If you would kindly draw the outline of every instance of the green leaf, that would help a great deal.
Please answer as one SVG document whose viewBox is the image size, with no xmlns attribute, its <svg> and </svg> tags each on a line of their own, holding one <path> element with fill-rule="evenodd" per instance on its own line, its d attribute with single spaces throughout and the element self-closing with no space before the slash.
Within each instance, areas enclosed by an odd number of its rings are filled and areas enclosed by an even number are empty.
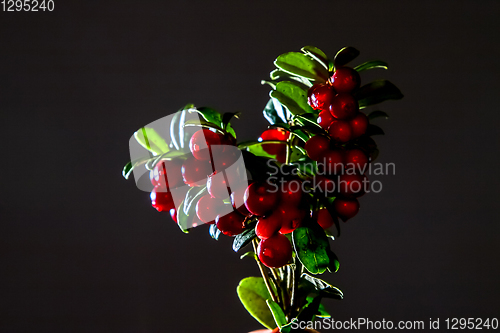
<svg viewBox="0 0 500 333">
<path fill-rule="evenodd" d="M 182 150 L 187 147 L 187 143 L 190 139 L 189 134 L 184 132 L 184 124 L 187 113 L 189 109 L 194 109 L 194 104 L 187 104 L 173 116 L 170 125 L 170 131 L 171 147 L 177 150 Z"/>
<path fill-rule="evenodd" d="M 356 58 L 360 53 L 358 50 L 353 47 L 345 47 L 340 50 L 337 53 L 334 58 L 334 64 L 335 68 L 337 68 L 345 65 Z"/>
<path fill-rule="evenodd" d="M 378 68 L 384 69 L 388 69 L 388 64 L 386 63 L 387 62 L 375 60 L 377 61 L 372 61 L 366 62 L 355 67 L 353 68 L 357 71 L 360 72 L 366 70 Z"/>
<path fill-rule="evenodd" d="M 237 288 L 237 293 L 240 300 L 245 308 L 256 320 L 269 329 L 273 329 L 277 327 L 273 316 L 267 305 L 266 300 L 271 299 L 271 297 L 267 289 L 262 277 L 248 277 L 242 280 L 241 280 Z"/>
<path fill-rule="evenodd" d="M 146 149 L 156 155 L 158 155 L 169 151 L 170 149 L 168 145 L 162 137 L 152 128 L 144 127 L 135 132 L 134 136 L 138 143 Z"/>
<path fill-rule="evenodd" d="M 316 290 L 320 293 L 321 296 L 331 298 L 339 299 L 343 299 L 343 293 L 338 287 L 334 286 L 323 280 L 312 276 L 306 273 L 302 273 L 301 279 L 304 279 L 312 284 Z"/>
<path fill-rule="evenodd" d="M 318 313 L 317 311 L 316 317 L 323 318 L 331 318 L 331 315 L 328 313 L 323 305 L 324 304 L 320 304 L 318 308 Z M 305 306 L 306 306 L 313 302 L 315 297 L 309 296 L 306 299 L 307 302 Z"/>
<path fill-rule="evenodd" d="M 187 121 L 185 121 L 183 126 L 185 127 L 194 126 L 198 126 L 203 128 L 212 129 L 224 134 L 224 130 L 218 125 L 208 121 L 201 119 L 191 119 Z"/>
<path fill-rule="evenodd" d="M 338 271 L 340 267 L 340 264 L 338 258 L 334 252 L 329 249 L 327 251 L 329 258 L 330 263 L 329 266 L 329 270 L 334 273 Z"/>
<path fill-rule="evenodd" d="M 383 117 L 387 119 L 389 118 L 389 115 L 386 113 L 382 111 L 377 110 L 377 111 L 370 112 L 367 116 L 369 120 L 372 120 L 381 117 Z"/>
<path fill-rule="evenodd" d="M 265 141 L 261 142 L 257 141 L 246 141 L 239 144 L 238 143 L 238 148 L 240 149 L 244 149 L 249 152 L 256 156 L 264 157 L 269 158 L 273 158 L 276 156 L 266 152 L 262 147 L 263 144 L 267 144 L 271 143 L 276 144 L 286 144 L 286 141 Z"/>
<path fill-rule="evenodd" d="M 215 110 L 207 107 L 202 107 L 195 109 L 189 111 L 191 112 L 196 112 L 202 116 L 207 122 L 212 123 L 220 127 L 222 127 L 222 123 L 223 123 L 221 114 Z"/>
<path fill-rule="evenodd" d="M 194 216 L 190 216 L 185 213 L 184 210 L 184 201 L 182 201 L 180 205 L 177 208 L 177 223 L 179 227 L 184 233 L 188 233 L 188 229 L 187 226 L 192 224 L 190 222 L 193 220 Z"/>
<path fill-rule="evenodd" d="M 218 240 L 219 236 L 220 236 L 221 232 L 217 227 L 215 224 L 211 224 L 209 228 L 209 233 L 212 238 L 216 240 Z"/>
<path fill-rule="evenodd" d="M 271 97 L 275 98 L 284 106 L 294 115 L 306 113 L 314 113 L 314 111 L 307 102 L 307 91 L 303 89 L 300 85 L 294 82 L 288 81 L 280 81 L 276 86 L 276 90 L 270 92 Z"/>
<path fill-rule="evenodd" d="M 287 324 L 287 320 L 285 315 L 283 311 L 279 305 L 271 299 L 267 299 L 266 302 L 272 314 L 274 319 L 277 326 L 281 327 Z"/>
<path fill-rule="evenodd" d="M 312 176 L 316 175 L 317 171 L 317 165 L 315 161 L 306 156 L 305 156 L 299 160 L 292 163 L 295 167 L 296 166 L 300 173 L 307 176 Z"/>
<path fill-rule="evenodd" d="M 296 52 L 291 52 L 280 55 L 275 61 L 274 64 L 279 68 L 285 72 L 295 75 L 303 77 L 310 80 L 321 82 L 325 82 L 328 78 L 328 72 L 321 63 L 313 59 L 302 53 Z"/>
<path fill-rule="evenodd" d="M 363 86 L 356 91 L 355 96 L 359 103 L 359 108 L 364 108 L 368 106 L 380 103 L 387 100 L 398 100 L 404 97 L 399 89 L 393 84 L 389 81 L 385 80 L 377 80 L 373 82 Z"/>
<path fill-rule="evenodd" d="M 233 250 L 237 253 L 240 249 L 248 244 L 256 237 L 255 228 L 249 228 L 244 231 L 240 234 L 236 236 L 235 237 L 233 243 Z"/>
<path fill-rule="evenodd" d="M 146 167 L 148 170 L 152 170 L 161 160 L 168 160 L 179 159 L 186 160 L 188 155 L 187 155 L 186 151 L 182 150 L 172 150 L 168 152 L 157 156 L 151 159 L 146 163 Z"/>
<path fill-rule="evenodd" d="M 190 188 L 186 194 L 184 201 L 183 209 L 185 214 L 189 216 L 194 215 L 195 213 L 195 207 L 197 202 L 201 197 L 207 193 L 207 191 L 206 186 L 203 186 L 199 187 L 194 187 Z"/>
<path fill-rule="evenodd" d="M 308 228 L 310 227 L 300 227 L 293 231 L 292 236 L 294 248 L 298 258 L 307 270 L 313 274 L 321 274 L 325 272 L 329 265 L 329 259 L 327 251 L 329 244 L 323 230 Z"/>
<path fill-rule="evenodd" d="M 385 134 L 383 130 L 378 126 L 371 124 L 369 124 L 367 129 L 366 131 L 366 135 L 370 136 L 377 135 L 383 135 Z"/>
<path fill-rule="evenodd" d="M 249 251 L 240 256 L 240 260 L 241 259 L 245 258 L 250 257 L 256 260 L 258 260 L 258 258 L 255 252 L 253 251 Z"/>
<path fill-rule="evenodd" d="M 304 126 L 311 126 L 319 128 L 317 129 L 322 129 L 321 124 L 320 126 L 317 122 L 317 115 L 315 114 L 305 114 L 301 115 L 295 115 L 293 118 L 293 120 L 297 120 L 298 121 Z"/>
<path fill-rule="evenodd" d="M 320 63 L 328 70 L 328 58 L 326 54 L 321 50 L 318 48 L 314 46 L 304 46 L 301 50 L 301 51 L 310 56 Z"/>
<path fill-rule="evenodd" d="M 134 168 L 135 168 L 155 158 L 147 157 L 143 157 L 145 158 L 140 158 L 133 161 L 128 162 L 124 167 L 122 171 L 122 174 L 125 179 L 128 179 Z"/>
<path fill-rule="evenodd" d="M 274 99 L 270 98 L 263 111 L 263 114 L 266 119 L 271 124 L 275 124 L 281 122 L 286 122 L 286 119 L 282 119 L 278 114 L 274 106 L 273 100 Z"/>
<path fill-rule="evenodd" d="M 233 117 L 237 119 L 241 116 L 241 112 L 238 112 L 230 113 L 227 112 L 223 114 L 222 119 L 222 128 L 225 129 L 228 124 L 229 124 Z"/>
<path fill-rule="evenodd" d="M 277 83 L 277 80 L 292 80 L 297 82 L 303 85 L 308 88 L 312 87 L 313 83 L 307 79 L 302 77 L 291 74 L 279 69 L 275 69 L 270 73 L 270 77 L 272 81 L 261 81 L 261 84 L 265 84 L 263 83 L 270 85 L 274 90 Z"/>
</svg>

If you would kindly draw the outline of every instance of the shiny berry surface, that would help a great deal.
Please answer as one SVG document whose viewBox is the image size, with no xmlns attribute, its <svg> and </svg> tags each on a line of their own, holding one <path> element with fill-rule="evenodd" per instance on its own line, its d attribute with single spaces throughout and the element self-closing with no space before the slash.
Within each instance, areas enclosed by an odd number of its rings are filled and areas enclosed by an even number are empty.
<svg viewBox="0 0 500 333">
<path fill-rule="evenodd" d="M 278 129 L 268 129 L 262 133 L 258 140 L 259 141 L 265 141 L 269 140 L 278 141 L 285 141 L 289 138 L 290 133 L 284 130 Z M 263 150 L 270 154 L 275 155 L 286 151 L 286 145 L 277 143 L 278 144 L 263 144 L 262 146 Z"/>
<path fill-rule="evenodd" d="M 221 214 L 224 206 L 224 202 L 221 199 L 213 198 L 209 195 L 205 195 L 199 199 L 196 205 L 196 213 L 198 218 L 204 223 L 214 223 L 217 216 Z"/>
<path fill-rule="evenodd" d="M 327 175 L 333 175 L 338 174 L 343 172 L 344 168 L 344 162 L 345 160 L 343 151 L 339 150 L 326 150 L 321 156 L 318 160 L 318 169 L 322 174 Z"/>
<path fill-rule="evenodd" d="M 354 117 L 354 118 L 349 121 L 351 126 L 353 138 L 357 138 L 365 134 L 368 127 L 369 122 L 367 117 L 364 113 L 360 112 Z"/>
<path fill-rule="evenodd" d="M 300 227 L 306 215 L 306 211 L 301 209 L 297 208 L 297 206 L 284 205 L 282 204 L 277 208 L 276 212 L 280 212 L 282 219 L 282 225 L 279 231 L 282 234 L 287 234 L 293 232 L 296 228 Z"/>
<path fill-rule="evenodd" d="M 359 203 L 357 199 L 337 198 L 336 198 L 333 204 L 334 208 L 337 213 L 337 214 L 344 222 L 353 217 L 358 213 L 360 207 Z"/>
<path fill-rule="evenodd" d="M 357 113 L 359 109 L 358 103 L 356 99 L 352 95 L 345 93 L 340 93 L 333 97 L 329 110 L 333 117 L 341 120 L 353 118 Z"/>
<path fill-rule="evenodd" d="M 338 120 L 334 120 L 330 126 L 328 131 L 330 136 L 335 140 L 341 142 L 346 142 L 352 139 L 352 130 L 350 124 L 346 121 Z"/>
<path fill-rule="evenodd" d="M 306 151 L 308 156 L 313 160 L 318 161 L 324 153 L 328 150 L 330 145 L 330 141 L 327 137 L 320 135 L 316 135 L 308 140 L 305 144 L 305 147 L 304 147 Z"/>
<path fill-rule="evenodd" d="M 320 208 L 316 213 L 314 217 L 315 217 L 318 223 L 323 229 L 327 229 L 329 228 L 335 224 L 335 222 L 334 218 L 326 208 Z"/>
<path fill-rule="evenodd" d="M 273 210 L 279 201 L 279 192 L 276 191 L 276 187 L 271 185 L 266 182 L 253 182 L 245 191 L 244 200 L 247 210 L 253 214 L 253 215 L 264 216 L 269 212 Z"/>
<path fill-rule="evenodd" d="M 348 93 L 360 87 L 360 77 L 357 71 L 349 67 L 338 67 L 335 71 L 330 79 L 330 82 L 334 89 L 339 93 Z"/>
<path fill-rule="evenodd" d="M 291 260 L 292 256 L 292 247 L 289 240 L 285 235 L 277 234 L 260 242 L 257 250 L 260 261 L 266 266 L 275 268 L 284 266 Z"/>
<path fill-rule="evenodd" d="M 247 186 L 239 188 L 232 192 L 230 197 L 233 208 L 235 209 L 241 214 L 245 216 L 249 216 L 252 215 L 248 210 L 245 205 L 244 198 L 244 196 Z"/>
<path fill-rule="evenodd" d="M 301 188 L 302 183 L 298 180 L 294 180 L 290 181 L 279 182 L 279 187 L 281 192 L 280 195 L 280 201 L 282 205 L 294 206 L 298 206 L 300 204 L 302 197 L 302 186 Z"/>
<path fill-rule="evenodd" d="M 344 174 L 339 176 L 338 181 L 338 191 L 341 195 L 346 196 L 358 196 L 364 194 L 364 186 L 363 179 L 364 181 L 364 176 L 356 174 Z"/>
<path fill-rule="evenodd" d="M 278 212 L 272 211 L 274 212 L 265 217 L 260 217 L 256 225 L 255 230 L 257 236 L 261 239 L 266 239 L 278 233 L 278 232 L 282 226 L 282 216 Z"/>
<path fill-rule="evenodd" d="M 351 149 L 345 151 L 345 157 L 346 168 L 356 169 L 355 170 L 356 172 L 361 173 L 361 174 L 366 172 L 368 167 L 369 160 L 367 155 L 362 150 L 358 149 Z"/>
<path fill-rule="evenodd" d="M 184 183 L 192 187 L 197 186 L 201 186 L 206 185 L 207 177 L 213 173 L 212 164 L 208 161 L 199 160 L 193 157 L 189 157 L 183 164 L 181 170 Z"/>
<path fill-rule="evenodd" d="M 194 157 L 199 160 L 210 160 L 210 150 L 212 145 L 220 145 L 223 140 L 223 136 L 208 129 L 203 129 L 194 133 L 190 140 L 189 145 L 190 150 Z"/>
<path fill-rule="evenodd" d="M 211 197 L 216 198 L 224 199 L 229 197 L 230 193 L 228 188 L 229 186 L 226 180 L 226 176 L 225 176 L 224 172 L 216 172 L 208 177 L 207 182 L 207 190 Z"/>
<path fill-rule="evenodd" d="M 244 231 L 244 221 L 245 217 L 237 212 L 235 211 L 228 214 L 218 215 L 215 220 L 216 227 L 225 235 L 230 236 L 236 236 Z"/>
<path fill-rule="evenodd" d="M 332 115 L 329 110 L 325 110 L 320 112 L 317 119 L 317 123 L 324 129 L 327 130 L 331 124 L 335 119 Z"/>
<path fill-rule="evenodd" d="M 151 191 L 150 196 L 151 202 L 153 207 L 160 212 L 164 212 L 163 211 L 167 212 L 171 210 L 176 208 L 173 200 L 172 195 L 170 192 L 165 192 L 163 188 L 157 186 Z"/>
<path fill-rule="evenodd" d="M 313 109 L 318 110 L 328 110 L 328 108 L 331 103 L 333 97 L 336 93 L 334 89 L 328 84 L 317 84 L 310 88 L 308 92 L 308 103 Z"/>
<path fill-rule="evenodd" d="M 170 187 L 174 188 L 178 186 L 183 185 L 183 180 L 181 171 L 182 165 L 182 160 L 165 160 L 156 164 L 156 166 L 150 172 L 150 177 L 151 183 L 155 186 L 162 186 L 167 189 Z"/>
</svg>

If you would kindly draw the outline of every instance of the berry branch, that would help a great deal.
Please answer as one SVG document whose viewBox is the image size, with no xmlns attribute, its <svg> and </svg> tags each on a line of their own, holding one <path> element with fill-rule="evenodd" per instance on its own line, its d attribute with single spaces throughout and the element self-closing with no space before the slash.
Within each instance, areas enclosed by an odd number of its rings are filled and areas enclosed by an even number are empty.
<svg viewBox="0 0 500 333">
<path fill-rule="evenodd" d="M 389 116 L 381 110 L 365 113 L 370 106 L 389 100 L 404 97 L 397 87 L 387 80 L 378 80 L 362 86 L 360 72 L 373 69 L 388 69 L 384 61 L 371 61 L 352 67 L 346 66 L 359 55 L 359 51 L 351 47 L 342 48 L 331 60 L 321 49 L 307 45 L 298 52 L 289 52 L 278 56 L 269 80 L 261 81 L 271 88 L 269 101 L 262 112 L 270 124 L 257 140 L 238 142 L 230 121 L 239 118 L 239 113 L 221 113 L 209 108 L 187 105 L 158 127 L 167 131 L 163 137 L 153 125 L 142 128 L 134 134 L 135 141 L 147 152 L 147 156 L 135 157 L 124 167 L 123 174 L 126 179 L 133 173 L 139 186 L 141 172 L 149 171 L 152 206 L 161 212 L 167 212 L 185 233 L 195 226 L 208 224 L 211 238 L 217 239 L 223 234 L 234 238 L 233 250 L 237 252 L 252 242 L 253 250 L 241 256 L 255 258 L 262 277 L 243 278 L 237 289 L 240 300 L 251 315 L 267 328 L 290 333 L 295 322 L 330 316 L 321 303 L 323 298 L 343 299 L 343 293 L 339 288 L 317 277 L 325 272 L 336 273 L 340 263 L 329 242 L 340 236 L 340 220 L 346 222 L 357 214 L 360 206 L 358 199 L 367 192 L 369 165 L 378 157 L 378 147 L 371 136 L 385 134 L 381 128 L 371 123 L 374 119 Z"/>
</svg>

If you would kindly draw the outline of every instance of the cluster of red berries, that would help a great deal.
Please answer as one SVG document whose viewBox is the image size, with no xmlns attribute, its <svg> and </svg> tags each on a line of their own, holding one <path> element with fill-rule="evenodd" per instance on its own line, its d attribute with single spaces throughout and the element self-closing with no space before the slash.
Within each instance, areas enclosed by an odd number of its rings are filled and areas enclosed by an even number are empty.
<svg viewBox="0 0 500 333">
<path fill-rule="evenodd" d="M 321 174 L 316 176 L 318 180 L 324 182 L 324 187 L 332 188 L 336 191 L 326 191 L 335 194 L 336 198 L 333 204 L 334 209 L 338 216 L 345 221 L 356 215 L 359 210 L 359 203 L 357 198 L 365 193 L 367 178 L 364 174 L 369 163 L 368 150 L 360 144 L 353 147 L 350 143 L 366 134 L 369 122 L 367 116 L 359 110 L 358 102 L 352 93 L 360 87 L 360 77 L 356 70 L 348 67 L 339 67 L 326 83 L 314 85 L 308 92 L 308 103 L 314 109 L 320 111 L 316 122 L 325 130 L 324 134 L 317 135 L 309 139 L 304 146 L 309 158 L 318 162 L 318 168 Z"/>
<path fill-rule="evenodd" d="M 259 142 L 266 141 L 281 141 L 286 142 L 290 136 L 290 132 L 283 129 L 268 129 L 262 133 L 258 140 Z M 286 160 L 286 151 L 287 147 L 286 144 L 274 143 L 268 143 L 262 145 L 262 149 L 269 154 L 276 156 L 276 160 L 284 164 Z"/>
</svg>

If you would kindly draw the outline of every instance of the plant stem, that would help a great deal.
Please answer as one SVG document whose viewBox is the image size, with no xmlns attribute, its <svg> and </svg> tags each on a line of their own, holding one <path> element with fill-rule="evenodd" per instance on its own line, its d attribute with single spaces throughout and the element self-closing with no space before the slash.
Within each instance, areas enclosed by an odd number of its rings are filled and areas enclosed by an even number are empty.
<svg viewBox="0 0 500 333">
<path fill-rule="evenodd" d="M 262 276 L 265 284 L 273 301 L 279 304 L 279 300 L 269 282 L 271 280 L 267 272 L 258 258 L 257 257 L 257 262 Z M 255 253 L 257 253 L 257 245 L 258 241 L 255 237 L 252 242 L 254 249 Z M 278 288 L 279 286 L 273 281 L 275 284 L 276 290 L 280 290 Z"/>
</svg>

